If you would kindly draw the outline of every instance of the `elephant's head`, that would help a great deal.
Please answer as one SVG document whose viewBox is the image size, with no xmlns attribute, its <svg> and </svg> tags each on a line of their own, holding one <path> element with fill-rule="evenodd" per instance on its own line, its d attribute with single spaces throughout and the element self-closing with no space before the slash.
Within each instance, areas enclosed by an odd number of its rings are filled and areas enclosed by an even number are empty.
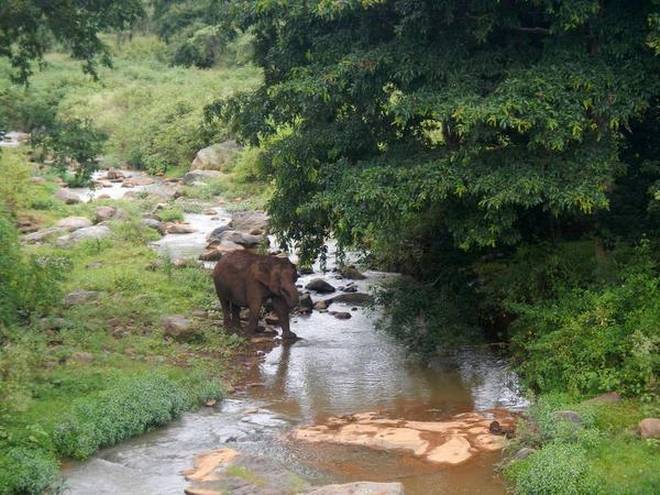
<svg viewBox="0 0 660 495">
<path fill-rule="evenodd" d="M 261 265 L 258 274 L 258 279 L 273 295 L 282 297 L 290 308 L 296 307 L 299 302 L 299 296 L 296 282 L 298 275 L 296 266 L 286 258 L 281 258 L 273 256 L 268 256 Z"/>
</svg>

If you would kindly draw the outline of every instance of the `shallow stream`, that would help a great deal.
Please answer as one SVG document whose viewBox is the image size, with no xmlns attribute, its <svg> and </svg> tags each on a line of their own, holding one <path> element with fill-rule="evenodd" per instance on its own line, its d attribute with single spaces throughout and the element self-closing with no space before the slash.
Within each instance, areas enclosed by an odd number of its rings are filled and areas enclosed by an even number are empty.
<svg viewBox="0 0 660 495">
<path fill-rule="evenodd" d="M 302 445 L 289 439 L 286 433 L 294 427 L 322 422 L 330 416 L 375 411 L 388 417 L 412 420 L 443 420 L 456 413 L 497 409 L 519 410 L 527 404 L 519 393 L 515 375 L 509 371 L 506 360 L 493 346 L 467 347 L 452 351 L 425 364 L 410 361 L 397 343 L 375 328 L 377 314 L 366 309 L 333 302 L 332 310 L 349 312 L 353 316 L 345 321 L 315 310 L 310 316 L 295 316 L 291 328 L 302 340 L 288 346 L 278 345 L 266 353 L 261 363 L 249 371 L 247 385 L 217 406 L 190 413 L 171 425 L 100 452 L 90 461 L 67 467 L 65 474 L 68 493 L 79 495 L 88 494 L 182 494 L 187 484 L 180 472 L 190 467 L 196 454 L 222 447 L 230 447 L 242 453 L 267 455 L 313 485 L 351 481 L 402 481 L 408 495 L 449 494 L 503 494 L 505 488 L 492 469 L 500 453 L 482 453 L 457 466 L 438 466 L 398 452 L 372 450 L 364 447 L 316 444 Z M 204 247 L 204 237 L 210 230 L 227 221 L 225 211 L 218 209 L 217 216 L 187 215 L 186 219 L 198 232 L 191 234 L 169 234 L 158 243 L 158 249 L 174 257 L 196 257 Z M 361 293 L 388 274 L 366 271 L 367 279 L 355 282 Z M 337 279 L 333 272 L 320 273 L 300 278 L 303 285 L 311 278 L 321 276 L 334 286 L 346 285 L 349 281 Z M 311 294 L 316 301 L 322 296 Z"/>
</svg>

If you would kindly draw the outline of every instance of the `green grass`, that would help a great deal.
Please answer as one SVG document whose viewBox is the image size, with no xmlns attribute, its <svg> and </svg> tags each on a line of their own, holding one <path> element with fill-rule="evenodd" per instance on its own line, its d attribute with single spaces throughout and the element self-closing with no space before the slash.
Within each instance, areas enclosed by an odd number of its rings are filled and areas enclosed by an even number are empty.
<svg viewBox="0 0 660 495">
<path fill-rule="evenodd" d="M 57 188 L 51 180 L 45 184 L 33 184 L 25 179 L 32 173 L 22 154 L 17 153 L 8 164 L 22 167 L 19 194 L 12 210 L 17 218 L 29 216 L 47 226 L 66 216 L 80 215 L 92 218 L 94 208 L 101 204 L 111 204 L 123 211 L 121 219 L 109 223 L 113 234 L 105 240 L 82 242 L 65 250 L 50 244 L 22 247 L 23 256 L 39 259 L 66 259 L 64 279 L 49 291 L 57 295 L 80 289 L 99 291 L 99 297 L 93 301 L 67 308 L 55 301 L 51 305 L 35 308 L 28 318 L 0 329 L 0 495 L 43 493 L 57 485 L 58 461 L 65 457 L 86 458 L 98 449 L 163 424 L 210 398 L 219 398 L 223 379 L 233 377 L 226 364 L 241 340 L 225 333 L 219 322 L 221 315 L 214 313 L 217 303 L 209 273 L 196 265 L 176 267 L 166 259 L 161 259 L 148 244 L 159 236 L 140 222 L 141 214 L 152 210 L 157 200 L 148 198 L 129 201 L 107 200 L 88 204 L 66 205 L 52 197 Z M 161 318 L 166 315 L 181 314 L 191 317 L 193 310 L 205 310 L 215 314 L 214 319 L 194 319 L 195 334 L 187 341 L 174 341 L 163 337 Z M 180 215 L 182 208 L 171 204 L 167 209 Z M 47 322 L 59 322 L 56 328 L 47 330 Z"/>
<path fill-rule="evenodd" d="M 530 410 L 530 420 L 519 425 L 517 437 L 507 449 L 512 454 L 524 445 L 538 450 L 526 459 L 510 463 L 504 471 L 513 492 L 520 495 L 537 494 L 559 495 L 580 494 L 602 494 L 639 495 L 656 493 L 660 487 L 660 445 L 657 441 L 641 439 L 636 432 L 638 421 L 646 416 L 658 416 L 658 404 L 629 399 L 612 404 L 597 404 L 579 401 L 561 393 L 541 396 Z M 577 411 L 583 419 L 582 427 L 576 427 L 554 417 L 552 412 L 565 409 Z"/>
<path fill-rule="evenodd" d="M 238 67 L 219 67 L 205 70 L 171 66 L 166 61 L 166 46 L 154 37 L 137 35 L 132 41 L 119 45 L 112 39 L 114 53 L 113 68 L 100 70 L 97 82 L 82 73 L 79 63 L 62 54 L 50 54 L 46 57 L 47 67 L 33 76 L 27 90 L 9 83 L 9 65 L 0 60 L 0 102 L 10 127 L 26 128 L 48 108 L 56 107 L 60 118 L 90 118 L 95 126 L 109 136 L 104 153 L 103 164 L 118 166 L 126 164 L 156 172 L 165 172 L 173 168 L 180 172 L 187 170 L 197 150 L 226 137 L 226 131 L 220 126 L 203 125 L 203 108 L 218 98 L 256 86 L 261 80 L 261 70 L 249 65 Z"/>
</svg>

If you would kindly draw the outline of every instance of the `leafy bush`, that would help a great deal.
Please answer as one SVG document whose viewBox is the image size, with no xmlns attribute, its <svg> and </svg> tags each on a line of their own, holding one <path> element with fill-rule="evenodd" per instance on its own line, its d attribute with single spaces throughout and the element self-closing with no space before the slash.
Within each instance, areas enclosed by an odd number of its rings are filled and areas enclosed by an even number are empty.
<svg viewBox="0 0 660 495">
<path fill-rule="evenodd" d="M 591 495 L 597 492 L 594 480 L 590 477 L 584 449 L 576 445 L 561 443 L 552 443 L 524 460 L 514 464 L 507 473 L 509 478 L 515 482 L 514 493 L 518 495 Z"/>
<path fill-rule="evenodd" d="M 0 151 L 0 208 L 4 207 L 9 213 L 15 213 L 18 208 L 23 206 L 29 201 L 30 197 L 28 193 L 29 185 L 30 169 L 21 153 L 10 149 L 4 150 Z"/>
<path fill-rule="evenodd" d="M 58 452 L 62 455 L 84 460 L 91 455 L 99 448 L 115 444 L 130 437 L 168 423 L 190 408 L 209 398 L 216 398 L 221 395 L 220 386 L 214 383 L 195 382 L 191 379 L 186 383 L 177 383 L 162 375 L 155 375 L 127 381 L 94 396 L 79 399 L 74 405 L 69 415 L 57 428 L 55 434 L 55 442 Z"/>
<path fill-rule="evenodd" d="M 66 258 L 51 256 L 27 256 L 21 251 L 16 230 L 6 213 L 0 207 L 0 327 L 26 318 L 32 313 L 42 311 L 56 303 L 61 297 L 60 283 L 69 264 Z"/>
<path fill-rule="evenodd" d="M 513 325 L 514 341 L 519 359 L 519 367 L 525 380 L 536 391 L 565 390 L 574 393 L 590 394 L 614 390 L 632 394 L 652 393 L 660 363 L 657 352 L 660 341 L 657 324 L 660 319 L 660 280 L 656 274 L 656 265 L 650 255 L 650 247 L 643 244 L 634 258 L 619 268 L 620 278 L 614 283 L 590 289 L 572 289 L 547 302 L 534 305 L 517 305 L 519 318 Z"/>
<path fill-rule="evenodd" d="M 183 215 L 183 210 L 178 206 L 168 206 L 157 213 L 162 222 L 166 222 L 183 221 L 184 216 Z"/>
<path fill-rule="evenodd" d="M 13 447 L 0 450 L 0 495 L 11 495 L 42 494 L 52 487 L 59 473 L 59 467 L 56 459 L 52 454 L 33 446 L 29 447 Z"/>
</svg>

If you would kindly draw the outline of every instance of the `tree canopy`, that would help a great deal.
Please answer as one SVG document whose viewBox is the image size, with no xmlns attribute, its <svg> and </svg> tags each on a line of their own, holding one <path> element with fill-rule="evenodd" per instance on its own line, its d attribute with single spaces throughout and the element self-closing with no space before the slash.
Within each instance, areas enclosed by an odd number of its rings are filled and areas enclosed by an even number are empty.
<svg viewBox="0 0 660 495">
<path fill-rule="evenodd" d="M 261 0 L 245 7 L 240 27 L 255 29 L 256 59 L 265 72 L 265 84 L 257 90 L 220 103 L 209 110 L 230 120 L 243 140 L 264 146 L 264 167 L 277 185 L 270 206 L 275 228 L 288 240 L 297 241 L 305 256 L 314 256 L 331 233 L 344 245 L 374 246 L 381 240 L 408 240 L 429 228 L 462 249 L 479 249 L 517 242 L 527 234 L 561 220 L 583 217 L 608 208 L 615 181 L 630 167 L 620 158 L 631 127 L 644 119 L 659 97 L 658 3 L 650 0 L 511 1 L 453 0 L 301 0 L 281 1 Z"/>
<path fill-rule="evenodd" d="M 126 29 L 143 15 L 143 5 L 141 0 L 51 0 L 47 1 L 33 0 L 1 0 L 0 5 L 0 56 L 8 57 L 16 70 L 16 79 L 21 82 L 26 82 L 32 73 L 34 61 L 42 61 L 44 53 L 56 42 L 61 44 L 73 57 L 82 61 L 84 71 L 96 76 L 96 68 L 99 62 L 110 66 L 109 50 L 99 36 L 99 32 Z"/>
</svg>

